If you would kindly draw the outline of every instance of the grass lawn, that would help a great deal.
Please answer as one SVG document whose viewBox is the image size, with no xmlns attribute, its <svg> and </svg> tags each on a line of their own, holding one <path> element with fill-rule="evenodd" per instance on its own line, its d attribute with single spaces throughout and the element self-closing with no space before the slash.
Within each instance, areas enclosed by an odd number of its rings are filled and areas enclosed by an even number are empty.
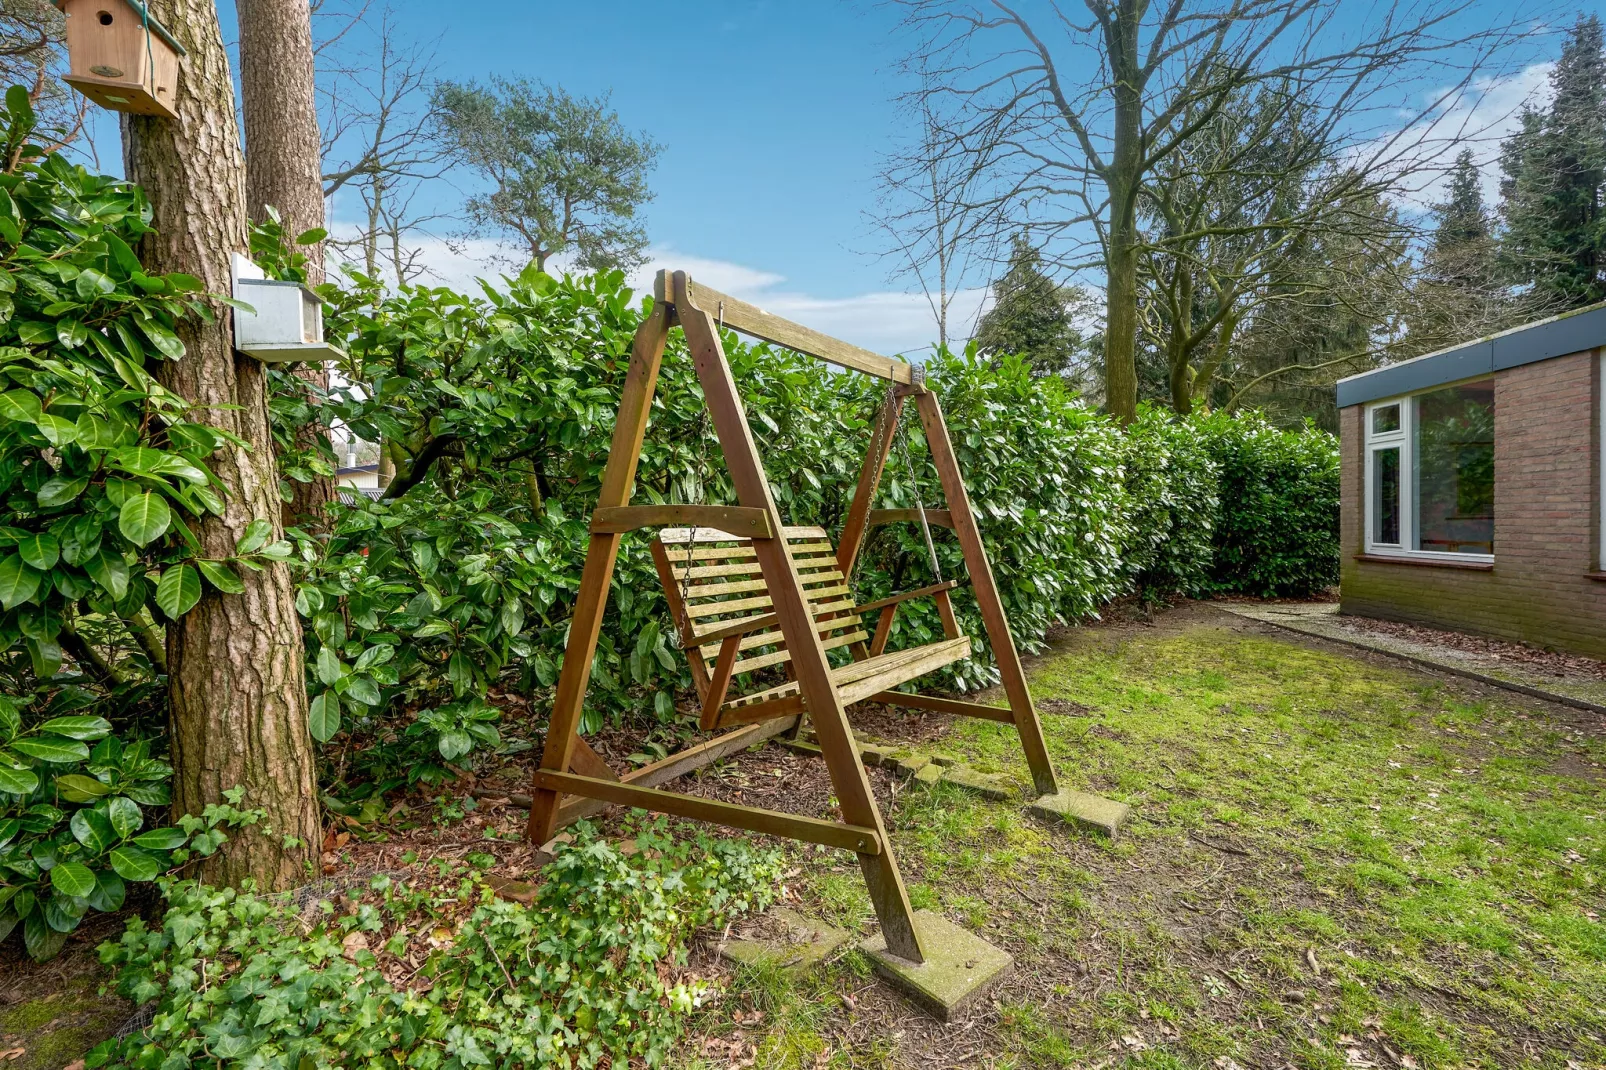
<svg viewBox="0 0 1606 1070">
<path fill-rule="evenodd" d="M 1034 691 L 1063 782 L 1133 803 L 1138 817 L 1117 845 L 1028 819 L 1022 801 L 987 803 L 946 786 L 902 789 L 887 817 L 915 906 L 939 910 L 1016 955 L 1015 974 L 971 1018 L 945 1026 L 925 1018 L 874 978 L 856 950 L 803 979 L 746 970 L 697 1022 L 681 1059 L 683 1066 L 903 1066 L 1316 1068 L 1606 1065 L 1606 827 L 1602 794 L 1606 740 L 1599 717 L 1309 642 L 1197 606 L 1161 616 L 1156 627 L 1131 624 L 1078 631 L 1032 667 Z M 837 854 L 797 851 L 796 891 L 805 910 L 860 931 L 874 924 L 856 867 Z M 978 766 L 1028 784 L 1012 730 L 984 721 L 963 721 L 939 745 Z"/>
</svg>

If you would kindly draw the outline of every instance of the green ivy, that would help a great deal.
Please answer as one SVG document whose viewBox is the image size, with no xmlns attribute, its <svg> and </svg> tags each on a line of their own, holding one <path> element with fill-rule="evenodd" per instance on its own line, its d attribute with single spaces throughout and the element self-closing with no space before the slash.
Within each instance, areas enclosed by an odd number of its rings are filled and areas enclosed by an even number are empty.
<svg viewBox="0 0 1606 1070">
<path fill-rule="evenodd" d="M 768 905 L 781 872 L 779 856 L 744 843 L 707 839 L 672 841 L 661 822 L 641 832 L 628 854 L 582 825 L 547 867 L 532 907 L 501 900 L 473 873 L 436 887 L 381 877 L 341 913 L 325 902 L 309 926 L 281 900 L 183 882 L 162 884 L 168 907 L 157 927 L 132 918 L 122 938 L 99 949 L 120 993 L 139 1004 L 154 1003 L 153 1022 L 138 1034 L 100 1044 L 85 1066 L 156 1068 L 204 1063 L 229 1070 L 274 1066 L 302 1067 L 427 1068 L 660 1065 L 705 988 L 682 972 L 691 933 Z"/>
</svg>

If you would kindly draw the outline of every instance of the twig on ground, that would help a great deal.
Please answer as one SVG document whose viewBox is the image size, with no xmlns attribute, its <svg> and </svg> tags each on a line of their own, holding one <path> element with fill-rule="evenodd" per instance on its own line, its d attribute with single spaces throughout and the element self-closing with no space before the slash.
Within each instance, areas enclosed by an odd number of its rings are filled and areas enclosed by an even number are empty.
<svg viewBox="0 0 1606 1070">
<path fill-rule="evenodd" d="M 1195 831 L 1190 830 L 1188 834 L 1189 838 L 1202 845 L 1221 852 L 1234 855 L 1248 857 L 1252 855 L 1250 851 L 1229 845 L 1215 843 Z"/>
</svg>

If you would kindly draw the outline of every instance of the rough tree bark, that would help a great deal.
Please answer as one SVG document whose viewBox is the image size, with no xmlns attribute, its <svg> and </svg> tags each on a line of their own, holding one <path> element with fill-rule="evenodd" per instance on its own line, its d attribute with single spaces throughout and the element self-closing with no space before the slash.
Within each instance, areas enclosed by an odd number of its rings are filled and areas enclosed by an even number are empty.
<svg viewBox="0 0 1606 1070">
<path fill-rule="evenodd" d="M 306 0 L 238 0 L 241 105 L 244 119 L 247 208 L 253 220 L 266 219 L 269 205 L 279 212 L 288 238 L 325 225 L 310 5 Z M 288 515 L 296 522 L 318 524 L 336 493 L 335 478 L 319 476 L 308 483 L 293 483 Z M 314 423 L 299 428 L 297 444 L 304 448 L 327 442 L 327 429 Z M 322 242 L 308 249 L 308 282 L 314 286 L 323 281 Z M 321 365 L 303 367 L 296 374 L 321 388 L 329 387 L 328 370 Z"/>
<path fill-rule="evenodd" d="M 281 888 L 300 883 L 317 859 L 321 832 L 304 675 L 302 635 L 288 566 L 274 563 L 259 573 L 243 570 L 244 594 L 222 596 L 210 590 L 193 610 L 166 628 L 175 813 L 196 813 L 235 786 L 245 789 L 245 806 L 267 811 L 264 825 L 236 831 L 230 844 L 203 871 L 207 880 L 232 884 L 250 876 L 266 887 Z M 125 173 L 143 187 L 153 207 L 155 232 L 141 241 L 140 257 L 152 272 L 184 271 L 199 276 L 208 292 L 228 293 L 230 254 L 246 249 L 246 208 L 239 135 L 229 68 L 214 0 L 151 0 L 152 11 L 188 49 L 174 102 L 177 120 L 123 115 Z M 214 322 L 187 321 L 178 326 L 187 354 L 158 366 L 162 383 L 199 405 L 199 417 L 242 437 L 249 449 L 226 445 L 210 460 L 226 494 L 225 513 L 194 526 L 203 557 L 228 557 L 252 520 L 265 518 L 280 535 L 276 468 L 268 421 L 264 366 L 233 351 L 230 312 L 220 305 Z"/>
</svg>

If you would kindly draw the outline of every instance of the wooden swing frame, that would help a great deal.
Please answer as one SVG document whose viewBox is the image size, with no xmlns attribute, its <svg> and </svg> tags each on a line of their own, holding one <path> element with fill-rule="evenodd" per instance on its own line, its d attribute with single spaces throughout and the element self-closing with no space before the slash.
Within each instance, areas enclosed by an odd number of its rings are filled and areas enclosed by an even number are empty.
<svg viewBox="0 0 1606 1070">
<path fill-rule="evenodd" d="M 854 851 L 859 860 L 889 952 L 913 963 L 925 962 L 907 895 L 824 648 L 720 340 L 721 325 L 893 384 L 879 417 L 837 548 L 838 567 L 846 578 L 872 526 L 918 519 L 916 511 L 871 509 L 906 397 L 913 397 L 948 506 L 924 511 L 929 522 L 955 531 L 1008 701 L 1007 708 L 888 690 L 869 697 L 888 704 L 1014 724 L 1038 795 L 1058 794 L 1055 775 L 938 401 L 915 367 L 836 340 L 693 282 L 686 272 L 658 273 L 653 308 L 636 333 L 596 512 L 541 762 L 533 776 L 527 837 L 543 844 L 562 826 L 616 804 Z M 576 734 L 621 539 L 626 532 L 673 525 L 714 528 L 750 539 L 787 651 L 803 709 L 811 719 L 844 819 L 841 823 L 661 791 L 657 785 L 797 726 L 802 715 L 795 713 L 743 726 L 620 777 Z M 678 324 L 685 333 L 739 506 L 630 506 L 635 476 L 668 334 Z M 897 606 L 873 603 L 886 620 Z M 951 618 L 944 588 L 939 606 Z"/>
</svg>

